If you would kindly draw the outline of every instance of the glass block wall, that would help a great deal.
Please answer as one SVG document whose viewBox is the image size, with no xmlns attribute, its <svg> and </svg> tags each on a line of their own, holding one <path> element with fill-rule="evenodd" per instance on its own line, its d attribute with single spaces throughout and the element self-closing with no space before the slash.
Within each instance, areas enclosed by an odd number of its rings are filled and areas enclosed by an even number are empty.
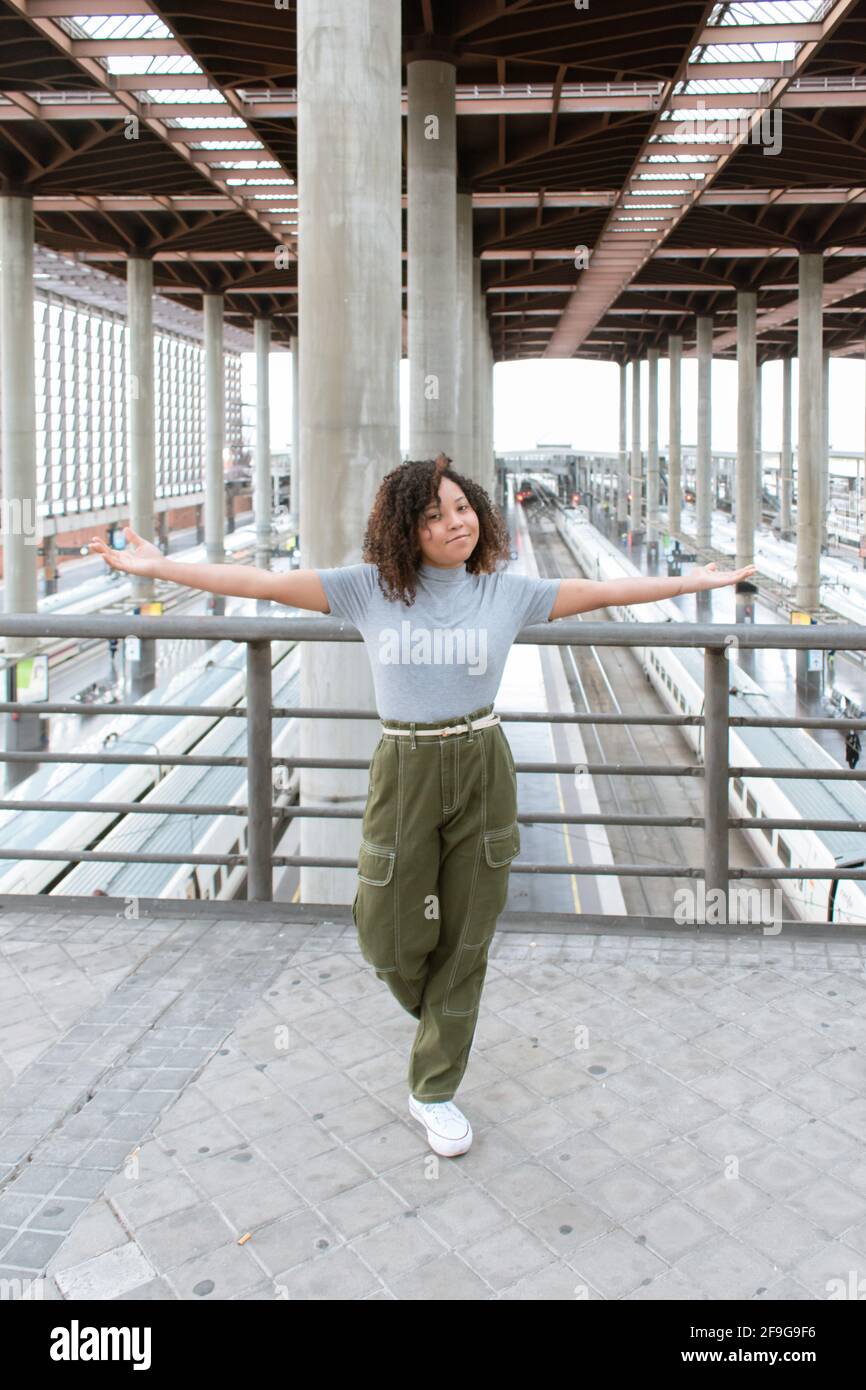
<svg viewBox="0 0 866 1390">
<path fill-rule="evenodd" d="M 35 302 L 37 508 L 41 515 L 74 515 L 127 502 L 126 455 L 126 327 L 124 317 L 60 295 L 37 291 Z M 161 330 L 155 333 L 154 349 L 156 497 L 183 496 L 203 490 L 203 391 L 204 353 L 200 341 Z M 241 454 L 241 354 L 225 352 L 226 446 L 236 462 Z"/>
</svg>

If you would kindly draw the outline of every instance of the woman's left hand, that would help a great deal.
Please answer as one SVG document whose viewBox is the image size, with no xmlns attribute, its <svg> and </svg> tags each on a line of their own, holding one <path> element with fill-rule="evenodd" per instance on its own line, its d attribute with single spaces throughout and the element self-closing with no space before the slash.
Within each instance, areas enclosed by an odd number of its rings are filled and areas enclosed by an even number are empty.
<svg viewBox="0 0 866 1390">
<path fill-rule="evenodd" d="M 735 571 L 719 571 L 713 561 L 688 573 L 687 579 L 689 584 L 694 586 L 694 592 L 718 588 L 736 583 L 750 578 L 757 573 L 756 567 L 753 563 Z"/>
</svg>

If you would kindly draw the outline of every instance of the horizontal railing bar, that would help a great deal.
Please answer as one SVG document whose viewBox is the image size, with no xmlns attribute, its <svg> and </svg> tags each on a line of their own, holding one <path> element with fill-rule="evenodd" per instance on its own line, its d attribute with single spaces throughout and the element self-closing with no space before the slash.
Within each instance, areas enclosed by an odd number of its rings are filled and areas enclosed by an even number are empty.
<svg viewBox="0 0 866 1390">
<path fill-rule="evenodd" d="M 157 707 L 134 703 L 82 704 L 76 701 L 44 702 L 0 701 L 0 713 L 12 712 L 42 715 L 57 713 L 98 716 L 155 714 L 180 717 L 191 716 L 235 717 L 246 718 L 247 706 L 161 704 Z M 649 715 L 590 712 L 497 711 L 502 722 L 534 722 L 546 724 L 673 726 L 704 726 L 704 715 L 663 714 Z M 731 716 L 728 724 L 745 727 L 838 729 L 842 725 L 847 729 L 866 729 L 866 718 L 851 718 L 841 714 L 835 717 L 810 717 Z M 350 719 L 377 721 L 381 718 L 376 711 L 347 708 L 320 709 L 274 706 L 271 718 Z"/>
<path fill-rule="evenodd" d="M 214 855 L 185 854 L 159 855 L 118 850 L 117 854 L 104 851 L 58 850 L 28 850 L 26 856 L 15 850 L 0 850 L 0 860 L 121 863 L 210 865 L 215 864 L 234 866 L 247 864 L 246 854 Z M 704 878 L 704 867 L 669 865 L 566 864 L 522 863 L 516 859 L 511 866 L 511 872 L 531 874 L 562 874 L 570 876 L 646 876 L 666 878 Z M 729 869 L 730 878 L 793 879 L 797 878 L 857 880 L 866 879 L 866 869 L 839 867 L 832 869 L 799 868 L 787 869 L 756 868 Z M 271 862 L 274 867 L 311 867 L 357 871 L 357 861 L 353 859 L 315 859 L 303 856 L 274 855 Z"/>
<path fill-rule="evenodd" d="M 782 624 L 624 623 L 584 622 L 572 617 L 528 626 L 520 630 L 514 641 L 525 644 L 628 647 L 709 647 L 713 649 L 866 650 L 866 626 L 851 624 L 786 625 Z M 332 616 L 242 617 L 193 616 L 169 614 L 161 617 L 134 615 L 4 614 L 0 614 L 0 636 L 44 638 L 49 637 L 93 637 L 109 639 L 134 635 L 144 639 L 230 640 L 241 643 L 294 640 L 363 642 L 363 637 L 356 627 Z"/>
<path fill-rule="evenodd" d="M 38 751 L 12 752 L 0 749 L 0 762 L 168 766 L 246 767 L 247 759 L 244 755 L 204 755 L 63 753 Z M 702 765 L 678 765 L 535 762 L 516 761 L 516 772 L 576 775 L 579 767 L 580 775 L 606 777 L 613 776 L 703 777 L 706 771 Z M 866 780 L 866 769 L 811 769 L 741 767 L 733 766 L 728 769 L 728 777 L 749 778 L 832 780 Z M 370 767 L 370 760 L 306 758 L 273 755 L 270 760 L 271 765 L 301 768 L 364 770 Z"/>
<path fill-rule="evenodd" d="M 86 812 L 95 813 L 108 811 L 124 814 L 152 814 L 211 815 L 245 817 L 248 813 L 248 807 L 244 805 L 197 804 L 181 805 L 170 803 L 156 803 L 94 800 L 90 801 L 52 801 L 48 802 L 35 800 L 0 800 L 0 811 Z M 273 814 L 280 814 L 286 811 L 286 807 L 271 807 Z"/>
<path fill-rule="evenodd" d="M 229 717 L 246 717 L 246 707 L 215 705 L 156 705 L 136 703 L 83 704 L 76 701 L 52 701 L 44 702 L 0 701 L 0 712 L 16 712 L 34 714 L 64 713 L 90 715 L 133 715 L 154 714 L 179 717 L 209 715 L 220 718 Z M 273 713 L 275 718 L 283 712 L 275 709 Z"/>
<path fill-rule="evenodd" d="M 0 749 L 0 762 L 35 763 L 67 763 L 167 766 L 245 766 L 247 760 L 245 755 L 149 754 L 66 753 L 29 751 L 11 752 Z M 369 767 L 369 762 L 356 761 L 342 766 Z M 332 766 L 327 760 L 320 760 L 321 766 Z"/>
<path fill-rule="evenodd" d="M 85 763 L 160 766 L 246 766 L 246 755 L 216 755 L 98 754 L 27 751 L 15 752 L 0 750 L 0 761 L 31 763 Z M 650 774 L 660 776 L 703 776 L 704 768 L 699 765 L 640 765 L 515 762 L 516 771 L 574 775 L 578 767 L 587 775 L 610 776 L 634 776 Z M 367 770 L 371 760 L 309 758 L 272 755 L 271 765 L 301 768 Z"/>
<path fill-rule="evenodd" d="M 117 801 L 52 801 L 48 804 L 39 800 L 0 800 L 0 811 L 87 812 L 109 811 L 127 814 L 233 815 L 238 817 L 247 816 L 249 809 L 247 805 L 192 804 L 156 803 Z M 589 813 L 571 814 L 556 812 L 519 813 L 517 819 L 521 824 L 630 825 L 642 826 L 703 827 L 703 816 L 598 815 Z M 350 809 L 320 806 L 304 806 L 288 803 L 270 806 L 271 814 L 289 819 L 309 817 L 343 819 L 361 819 L 364 814 L 363 808 Z"/>
<path fill-rule="evenodd" d="M 250 811 L 247 805 L 194 803 L 186 804 L 115 801 L 53 801 L 0 799 L 0 811 L 66 812 L 170 815 L 246 817 Z M 704 816 L 669 816 L 544 812 L 518 813 L 517 821 L 521 824 L 632 826 L 652 828 L 675 827 L 701 829 L 704 825 Z M 847 831 L 866 834 L 866 821 L 818 820 L 806 824 L 800 819 L 729 817 L 729 829 L 788 829 L 818 831 Z M 351 809 L 287 804 L 271 804 L 270 815 L 287 819 L 315 818 L 362 819 L 364 812 L 362 808 Z"/>
<path fill-rule="evenodd" d="M 844 768 L 825 769 L 809 768 L 773 768 L 741 767 L 731 766 L 728 771 L 729 777 L 744 778 L 769 778 L 774 780 L 793 779 L 805 779 L 817 781 L 834 780 L 863 780 L 866 776 L 866 771 Z"/>
<path fill-rule="evenodd" d="M 0 701 L 0 712 L 14 712 L 40 715 L 54 713 L 116 715 L 152 713 L 169 716 L 193 716 L 212 715 L 216 717 L 238 716 L 246 718 L 246 707 L 211 705 L 172 705 L 146 706 L 135 704 L 82 705 L 76 701 L 48 702 Z M 521 722 L 593 724 L 702 725 L 704 720 L 702 715 L 636 715 L 605 713 L 577 713 L 567 712 L 539 715 L 536 711 L 505 713 L 496 711 L 503 722 Z M 316 710 L 299 707 L 274 707 L 270 710 L 272 718 L 300 718 L 346 720 L 353 719 L 381 720 L 377 712 L 352 708 Z M 846 727 L 855 722 L 845 720 Z"/>
</svg>

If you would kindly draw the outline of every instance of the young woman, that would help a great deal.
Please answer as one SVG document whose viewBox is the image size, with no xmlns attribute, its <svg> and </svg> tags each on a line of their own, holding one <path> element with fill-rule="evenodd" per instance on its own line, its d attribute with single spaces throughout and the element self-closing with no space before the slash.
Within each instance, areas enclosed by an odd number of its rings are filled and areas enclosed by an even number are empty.
<svg viewBox="0 0 866 1390">
<path fill-rule="evenodd" d="M 359 629 L 368 648 L 382 733 L 371 760 L 353 913 L 362 955 L 418 1024 L 408 1068 L 410 1114 L 425 1126 L 428 1144 L 441 1156 L 465 1153 L 472 1141 L 472 1127 L 452 1099 L 464 1075 L 473 1041 L 491 941 L 507 896 L 510 865 L 520 848 L 515 764 L 493 704 L 512 641 L 523 626 L 620 604 L 634 604 L 732 584 L 754 573 L 754 566 L 721 574 L 712 563 L 681 578 L 643 578 L 601 582 L 582 579 L 536 579 L 505 571 L 511 543 L 501 514 L 478 483 L 454 471 L 444 454 L 434 460 L 405 462 L 383 478 L 366 526 L 362 564 L 274 573 L 245 565 L 191 565 L 171 560 L 127 527 L 130 549 L 116 553 L 95 537 L 90 545 L 114 568 L 221 594 L 266 599 L 347 619 Z"/>
</svg>

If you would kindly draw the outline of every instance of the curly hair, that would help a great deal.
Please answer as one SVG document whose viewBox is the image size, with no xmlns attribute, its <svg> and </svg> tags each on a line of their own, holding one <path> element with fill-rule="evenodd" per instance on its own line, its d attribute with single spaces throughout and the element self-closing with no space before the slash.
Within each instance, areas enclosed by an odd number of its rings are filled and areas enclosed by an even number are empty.
<svg viewBox="0 0 866 1390">
<path fill-rule="evenodd" d="M 362 560 L 378 566 L 379 585 L 386 599 L 411 606 L 415 602 L 418 567 L 423 558 L 417 533 L 418 526 L 431 502 L 439 501 L 439 481 L 444 477 L 459 486 L 478 517 L 479 535 L 475 546 L 465 562 L 467 573 L 493 573 L 501 560 L 509 560 L 510 538 L 502 513 L 479 483 L 453 470 L 448 457 L 440 453 L 435 460 L 408 460 L 387 474 L 381 482 L 368 518 L 363 540 Z"/>
</svg>

